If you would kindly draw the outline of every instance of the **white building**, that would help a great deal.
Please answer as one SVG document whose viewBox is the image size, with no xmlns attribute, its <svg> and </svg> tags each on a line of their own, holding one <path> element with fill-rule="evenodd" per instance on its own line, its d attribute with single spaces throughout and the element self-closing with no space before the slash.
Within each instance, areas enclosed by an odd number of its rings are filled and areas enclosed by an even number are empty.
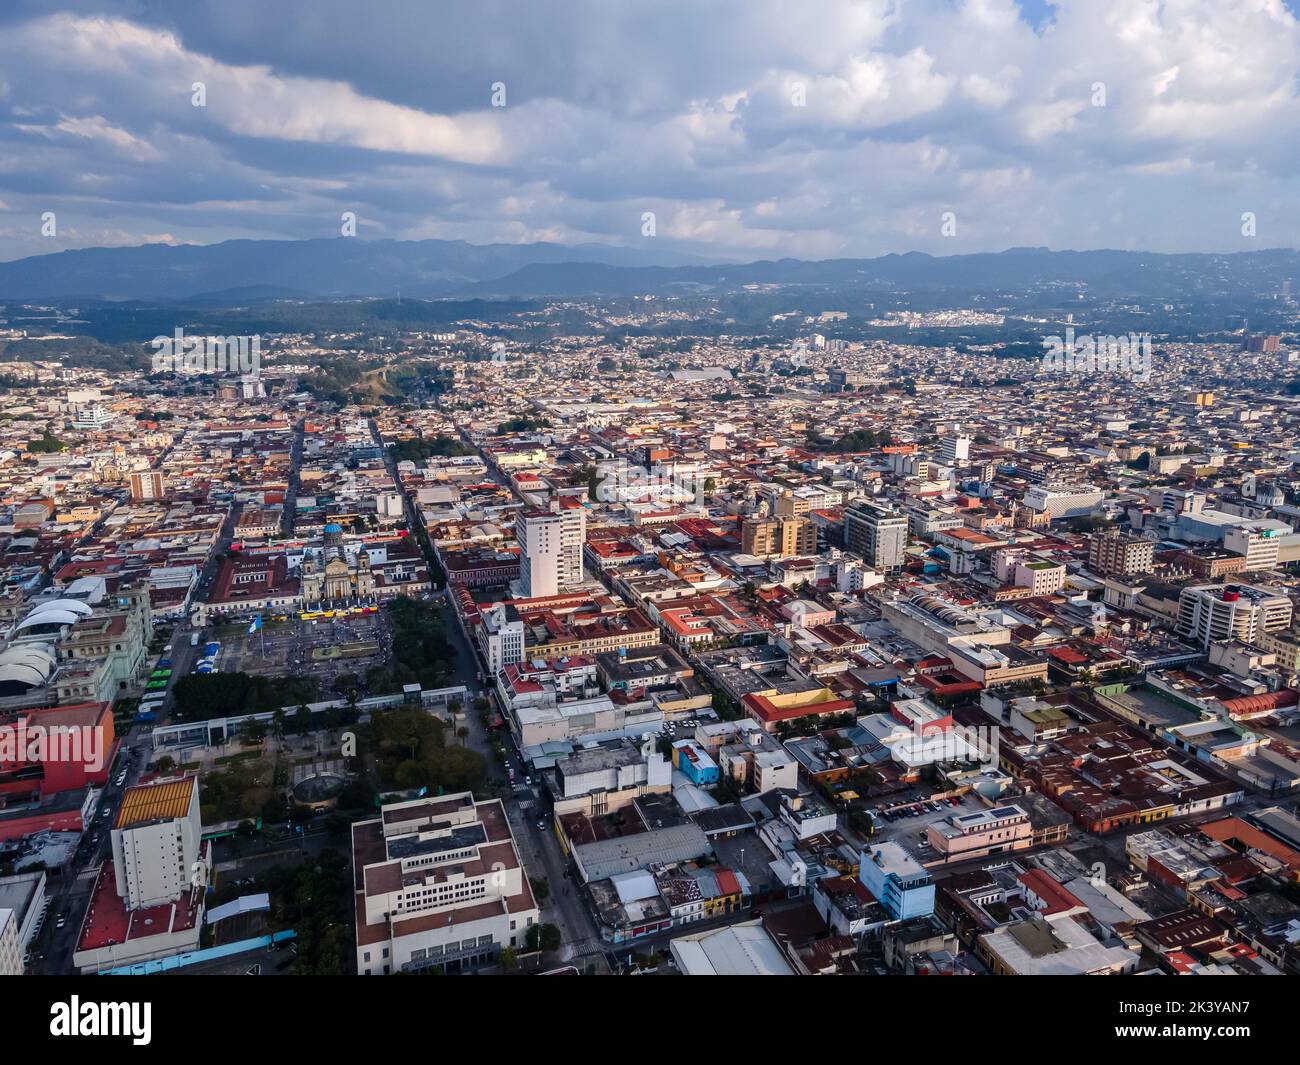
<svg viewBox="0 0 1300 1065">
<path fill-rule="evenodd" d="M 565 551 L 565 522 L 560 514 L 536 509 L 527 509 L 517 512 L 515 534 L 520 550 L 520 589 L 523 598 L 542 598 L 556 596 L 560 585 L 561 559 Z"/>
<path fill-rule="evenodd" d="M 1104 494 L 1102 490 L 1088 484 L 1078 485 L 1056 483 L 1029 487 L 1025 492 L 1024 503 L 1027 508 L 1039 512 L 1046 512 L 1051 520 L 1089 515 L 1103 502 Z"/>
<path fill-rule="evenodd" d="M 1178 633 L 1198 646 L 1205 647 L 1214 642 L 1237 640 L 1243 643 L 1257 643 L 1264 634 L 1284 630 L 1290 625 L 1293 609 L 1291 601 L 1281 590 L 1243 584 L 1191 586 L 1183 589 L 1179 598 Z"/>
<path fill-rule="evenodd" d="M 22 975 L 24 968 L 22 961 L 22 951 L 18 931 L 19 924 L 17 913 L 12 909 L 0 909 L 0 976 L 13 976 Z"/>
<path fill-rule="evenodd" d="M 490 673 L 494 674 L 506 666 L 523 662 L 525 634 L 524 624 L 507 604 L 499 604 L 492 609 L 484 612 L 478 634 L 481 649 L 487 662 Z"/>
<path fill-rule="evenodd" d="M 362 975 L 384 975 L 439 966 L 446 973 L 468 972 L 495 964 L 503 948 L 526 949 L 528 929 L 540 922 L 540 914 L 500 799 L 476 802 L 471 793 L 465 792 L 384 805 L 380 817 L 352 825 L 353 865 L 356 877 L 356 930 L 357 972 Z"/>
<path fill-rule="evenodd" d="M 945 436 L 940 445 L 938 457 L 943 464 L 949 466 L 957 466 L 965 464 L 969 459 L 971 439 L 965 435 L 956 434 Z"/>
<path fill-rule="evenodd" d="M 131 910 L 142 909 L 170 902 L 187 893 L 195 881 L 195 871 L 200 859 L 202 827 L 200 816 L 197 778 L 188 777 L 178 781 L 167 781 L 136 786 L 127 790 L 111 833 L 111 841 L 117 891 Z"/>
<path fill-rule="evenodd" d="M 1276 569 L 1279 563 L 1279 550 L 1283 540 L 1275 529 L 1267 527 L 1243 526 L 1229 529 L 1224 535 L 1224 547 L 1229 551 L 1242 555 L 1246 558 L 1245 571 Z"/>
<path fill-rule="evenodd" d="M 156 781 L 126 789 L 111 830 L 112 859 L 100 868 L 77 939 L 72 961 L 83 973 L 118 968 L 198 949 L 211 867 L 211 851 L 202 844 L 198 778 L 187 776 Z"/>
</svg>

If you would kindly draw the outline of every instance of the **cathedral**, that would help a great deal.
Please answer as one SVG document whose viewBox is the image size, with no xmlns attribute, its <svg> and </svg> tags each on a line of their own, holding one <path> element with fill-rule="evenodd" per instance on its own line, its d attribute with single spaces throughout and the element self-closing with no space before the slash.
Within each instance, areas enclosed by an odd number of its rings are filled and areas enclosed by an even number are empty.
<svg viewBox="0 0 1300 1065">
<path fill-rule="evenodd" d="M 376 580 L 367 553 L 359 550 L 355 563 L 348 563 L 342 548 L 342 528 L 332 523 L 325 528 L 324 547 L 319 561 L 315 555 L 309 555 L 304 558 L 301 571 L 301 592 L 304 605 L 313 606 L 322 603 L 372 600 L 375 594 Z"/>
</svg>

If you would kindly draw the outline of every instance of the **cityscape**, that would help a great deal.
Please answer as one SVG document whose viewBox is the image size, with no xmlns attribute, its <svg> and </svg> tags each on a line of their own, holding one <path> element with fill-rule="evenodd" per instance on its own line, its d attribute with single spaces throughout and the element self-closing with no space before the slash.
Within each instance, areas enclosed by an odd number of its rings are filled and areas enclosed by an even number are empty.
<svg viewBox="0 0 1300 1065">
<path fill-rule="evenodd" d="M 791 90 L 796 110 L 828 91 L 865 94 L 851 128 L 864 145 L 933 143 L 969 159 L 980 189 L 888 208 L 909 184 L 882 172 L 880 200 L 839 198 L 843 231 L 808 204 L 762 212 L 750 152 L 785 156 L 800 128 L 772 117 L 782 65 L 725 114 L 706 104 L 662 144 L 664 174 L 693 162 L 675 208 L 630 170 L 614 197 L 611 159 L 655 169 L 654 150 L 618 141 L 662 124 L 620 97 L 563 108 L 545 90 L 558 77 L 658 99 L 650 74 L 692 79 L 651 32 L 620 75 L 603 55 L 566 72 L 511 39 L 498 58 L 522 63 L 439 113 L 409 92 L 406 44 L 394 44 L 392 71 L 370 53 L 380 29 L 358 27 L 354 65 L 286 10 L 282 38 L 254 7 L 124 6 L 4 14 L 15 78 L 0 94 L 10 166 L 0 176 L 0 974 L 48 979 L 49 995 L 152 997 L 184 975 L 355 976 L 359 1004 L 425 994 L 390 976 L 1279 976 L 1300 973 L 1300 259 L 1290 221 L 1255 239 L 1295 173 L 1237 193 L 1225 168 L 1214 221 L 1199 175 L 1116 169 L 1115 215 L 1071 228 L 982 209 L 986 164 L 920 121 L 963 115 L 965 104 L 925 102 L 934 81 L 959 75 L 946 35 L 975 22 L 1053 56 L 1061 34 L 1094 25 L 1081 3 L 946 3 L 823 5 L 817 33 L 793 15 L 791 55 L 815 39 L 827 65 Z M 1288 4 L 1239 2 L 1239 32 L 1197 4 L 1141 5 L 1185 103 L 1213 74 L 1163 20 L 1201 18 L 1238 48 L 1257 41 L 1275 72 L 1300 67 L 1300 23 Z M 178 159 L 172 138 L 197 137 L 183 108 L 200 112 L 240 176 L 173 170 L 174 193 L 132 184 L 135 164 Z M 808 133 L 808 181 L 771 198 L 835 196 L 838 140 Z M 40 1021 L 54 1034 L 150 1037 L 72 1001 Z M 993 196 L 1064 210 L 1034 153 L 988 134 L 988 152 L 1020 156 L 1036 176 Z M 144 102 L 111 61 L 141 59 L 142 77 L 171 56 L 176 103 Z M 738 72 L 763 58 L 779 25 L 735 10 Z M 1105 1025 L 1195 992 L 1124 983 Z M 1079 75 L 1083 107 L 1127 107 L 1125 75 Z M 642 18 L 557 5 L 556 19 L 633 37 Z M 309 79 L 338 129 L 299 137 L 282 127 L 286 108 L 310 125 Z M 63 90 L 46 84 L 50 34 L 85 63 Z M 1165 219 L 1116 235 L 1161 198 L 1204 219 L 1194 232 Z M 378 28 L 432 32 L 416 4 L 377 13 Z M 448 25 L 476 47 L 492 21 L 460 13 Z M 252 99 L 222 102 L 235 84 L 265 99 L 267 133 L 251 123 Z M 1196 152 L 1238 150 L 1216 116 Z M 888 88 L 838 79 L 841 52 Z M 1113 1037 L 1202 1037 L 1193 1030 L 1114 1029 Z M 972 72 L 954 93 L 1002 98 Z M 414 207 L 412 174 L 428 163 L 428 202 Z M 1259 982 L 1212 1003 L 1241 1013 Z M 80 179 L 41 185 L 44 167 L 76 168 Z M 876 994 L 908 1001 L 917 985 L 891 980 Z M 857 17 L 870 43 L 832 41 Z M 1203 1038 L 1247 1038 L 1252 1029 L 1213 1026 Z M 721 32 L 701 13 L 699 52 Z M 498 189 L 453 189 L 465 173 Z M 167 978 L 100 984 L 94 974 Z"/>
</svg>

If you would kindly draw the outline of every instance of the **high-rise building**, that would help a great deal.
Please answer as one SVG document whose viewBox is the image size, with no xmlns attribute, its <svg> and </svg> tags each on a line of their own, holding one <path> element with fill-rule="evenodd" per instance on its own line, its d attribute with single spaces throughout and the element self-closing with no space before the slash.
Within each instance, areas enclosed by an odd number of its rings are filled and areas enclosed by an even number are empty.
<svg viewBox="0 0 1300 1065">
<path fill-rule="evenodd" d="M 1264 335 L 1260 334 L 1247 337 L 1243 344 L 1243 350 L 1252 353 L 1277 353 L 1281 348 L 1280 335 Z"/>
<path fill-rule="evenodd" d="M 817 545 L 816 526 L 806 517 L 777 518 L 753 517 L 743 520 L 741 529 L 742 551 L 760 558 L 774 557 L 781 558 L 797 557 L 815 554 Z"/>
<path fill-rule="evenodd" d="M 563 498 L 557 503 L 561 519 L 561 546 L 558 579 L 561 586 L 572 586 L 582 584 L 585 575 L 583 562 L 586 530 L 586 508 L 573 498 Z"/>
<path fill-rule="evenodd" d="M 1246 643 L 1256 643 L 1265 634 L 1284 630 L 1290 625 L 1293 613 L 1292 601 L 1279 589 L 1242 584 L 1190 586 L 1180 592 L 1177 632 L 1201 648 L 1220 641 L 1237 640 Z"/>
<path fill-rule="evenodd" d="M 1089 536 L 1088 568 L 1099 576 L 1126 577 L 1150 573 L 1153 567 L 1154 542 L 1139 536 L 1124 533 L 1117 530 L 1110 530 Z"/>
<path fill-rule="evenodd" d="M 520 548 L 520 584 L 524 598 L 542 598 L 556 595 L 562 587 L 578 585 L 584 581 L 583 555 L 586 531 L 586 510 L 577 500 L 564 499 L 552 503 L 550 509 L 531 508 L 518 511 L 516 518 L 516 539 Z"/>
<path fill-rule="evenodd" d="M 150 500 L 162 498 L 165 493 L 165 482 L 164 475 L 159 471 L 133 472 L 130 477 L 130 492 L 133 500 Z"/>
<path fill-rule="evenodd" d="M 944 437 L 940 445 L 938 457 L 943 464 L 949 466 L 963 465 L 968 461 L 971 441 L 969 437 L 958 434 L 952 434 Z"/>
<path fill-rule="evenodd" d="M 84 972 L 117 967 L 194 950 L 198 947 L 211 871 L 211 845 L 203 844 L 198 781 L 194 776 L 158 780 L 126 789 L 111 829 L 111 859 L 101 867 L 74 950 L 73 963 Z"/>
<path fill-rule="evenodd" d="M 200 858 L 202 826 L 200 818 L 197 777 L 134 786 L 126 791 L 111 833 L 113 858 L 118 894 L 125 900 L 128 909 L 143 909 L 172 901 L 187 893 L 197 880 L 193 872 Z"/>
<path fill-rule="evenodd" d="M 528 509 L 517 512 L 515 534 L 520 550 L 520 585 L 523 598 L 539 598 L 555 596 L 559 588 L 560 562 L 564 546 L 564 521 L 560 514 L 538 509 Z"/>
<path fill-rule="evenodd" d="M 873 569 L 885 573 L 896 573 L 900 571 L 904 561 L 908 530 L 908 520 L 905 515 L 875 504 L 860 500 L 851 504 L 845 511 L 845 544 L 850 551 L 860 554 Z"/>
</svg>

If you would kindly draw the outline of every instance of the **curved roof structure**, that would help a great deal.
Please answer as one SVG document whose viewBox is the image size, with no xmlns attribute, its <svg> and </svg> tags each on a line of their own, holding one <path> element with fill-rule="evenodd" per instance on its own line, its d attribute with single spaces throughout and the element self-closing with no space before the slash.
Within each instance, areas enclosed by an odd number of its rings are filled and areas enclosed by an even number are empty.
<svg viewBox="0 0 1300 1065">
<path fill-rule="evenodd" d="M 51 610 L 70 610 L 82 616 L 90 616 L 93 612 L 93 608 L 82 600 L 71 598 L 57 598 L 59 599 L 48 600 L 37 604 L 28 616 L 33 616 Z"/>
<path fill-rule="evenodd" d="M 15 626 L 14 632 L 17 632 L 30 627 L 42 625 L 53 625 L 74 624 L 84 616 L 72 610 L 60 609 L 50 609 L 30 614 Z"/>
<path fill-rule="evenodd" d="M 38 687 L 46 683 L 55 670 L 56 659 L 44 645 L 20 645 L 0 652 L 0 684 L 20 685 L 27 688 Z"/>
</svg>

